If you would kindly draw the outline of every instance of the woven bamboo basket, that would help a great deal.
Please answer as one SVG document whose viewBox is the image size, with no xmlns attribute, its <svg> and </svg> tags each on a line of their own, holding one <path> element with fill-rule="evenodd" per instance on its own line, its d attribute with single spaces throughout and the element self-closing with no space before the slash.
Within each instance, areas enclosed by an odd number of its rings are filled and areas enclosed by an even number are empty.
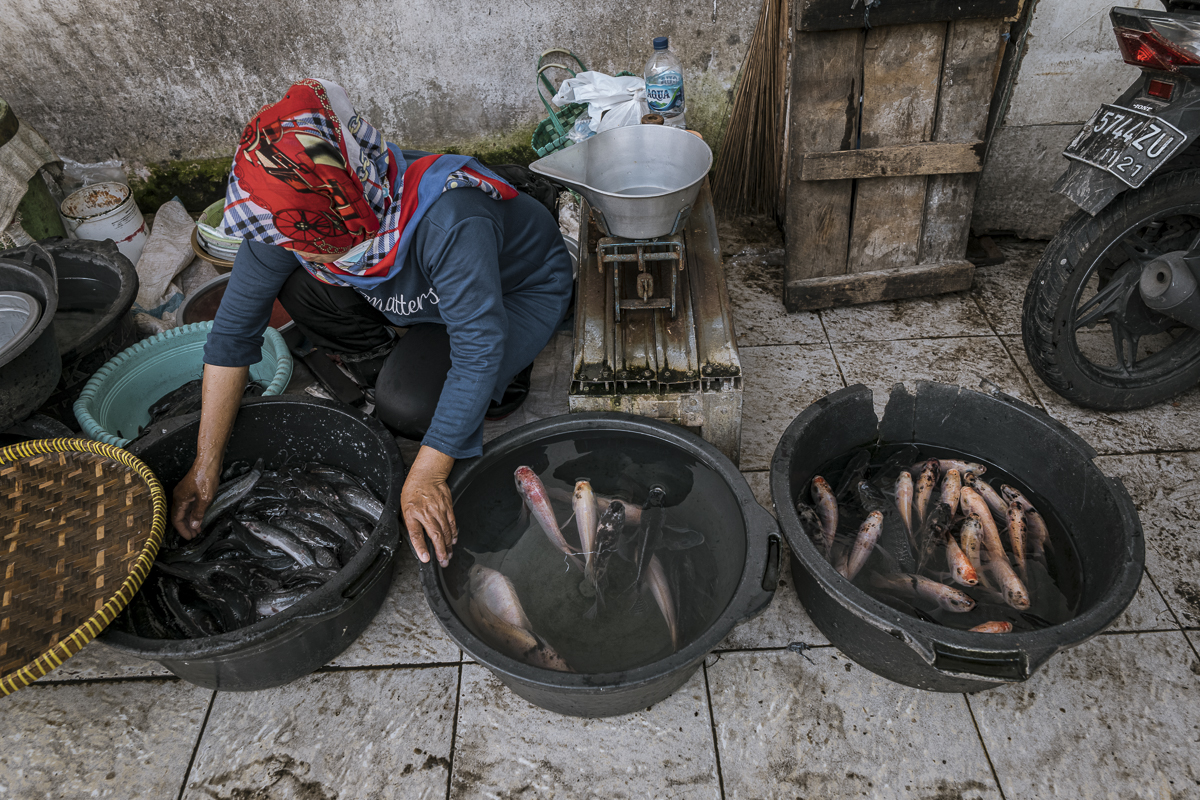
<svg viewBox="0 0 1200 800">
<path fill-rule="evenodd" d="M 7 695 L 43 677 L 72 656 L 110 624 L 138 590 L 154 562 L 166 525 L 166 500 L 162 487 L 148 467 L 130 453 L 107 444 L 80 439 L 45 439 L 20 443 L 0 449 L 0 638 L 0 695 Z"/>
</svg>

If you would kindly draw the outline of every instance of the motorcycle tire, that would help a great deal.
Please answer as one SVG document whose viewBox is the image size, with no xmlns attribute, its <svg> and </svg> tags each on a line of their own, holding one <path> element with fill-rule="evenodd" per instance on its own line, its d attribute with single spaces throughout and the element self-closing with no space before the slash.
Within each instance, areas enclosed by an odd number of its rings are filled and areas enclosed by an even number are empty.
<svg viewBox="0 0 1200 800">
<path fill-rule="evenodd" d="M 1035 371 L 1050 388 L 1072 402 L 1095 410 L 1116 411 L 1142 408 L 1176 396 L 1200 382 L 1200 333 L 1146 309 L 1136 288 L 1122 295 L 1129 297 L 1118 310 L 1120 316 L 1104 316 L 1098 320 L 1109 326 L 1114 365 L 1098 364 L 1082 351 L 1076 335 L 1081 318 L 1098 312 L 1080 313 L 1090 302 L 1082 298 L 1096 276 L 1096 299 L 1113 280 L 1123 280 L 1126 287 L 1141 263 L 1170 250 L 1186 249 L 1200 230 L 1200 168 L 1160 175 L 1139 189 L 1127 191 L 1094 217 L 1082 211 L 1075 214 L 1052 240 L 1032 276 L 1023 302 L 1022 329 L 1024 348 Z M 1159 328 L 1154 334 L 1170 343 L 1138 362 L 1139 337 L 1123 341 L 1117 332 L 1129 319 L 1131 327 L 1119 330 Z"/>
</svg>

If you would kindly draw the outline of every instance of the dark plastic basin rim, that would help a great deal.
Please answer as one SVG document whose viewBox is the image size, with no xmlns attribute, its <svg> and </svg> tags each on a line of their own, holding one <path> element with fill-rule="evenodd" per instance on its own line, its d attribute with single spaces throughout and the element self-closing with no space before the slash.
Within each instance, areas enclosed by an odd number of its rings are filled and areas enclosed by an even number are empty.
<svg viewBox="0 0 1200 800">
<path fill-rule="evenodd" d="M 1076 646 L 1096 635 L 1123 613 L 1125 607 L 1102 602 L 1071 620 L 1039 630 L 1001 635 L 969 632 L 929 623 L 901 612 L 877 600 L 838 574 L 806 537 L 799 535 L 800 519 L 790 498 L 795 496 L 790 483 L 791 462 L 788 454 L 794 451 L 799 432 L 812 416 L 824 410 L 814 403 L 797 416 L 783 434 L 772 458 L 770 473 L 771 492 L 781 528 L 795 558 L 799 558 L 829 596 L 850 612 L 880 629 L 907 633 L 915 640 L 907 643 L 919 652 L 925 648 L 932 656 L 934 643 L 942 643 L 977 653 L 1001 656 L 1023 652 L 1034 667 L 1060 650 Z M 1096 471 L 1114 490 L 1113 495 L 1126 521 L 1132 519 L 1137 526 L 1133 553 L 1125 559 L 1118 582 L 1110 589 L 1109 596 L 1133 595 L 1141 579 L 1144 556 L 1144 543 L 1135 507 L 1121 484 L 1100 472 L 1091 459 L 1086 458 L 1087 468 Z M 1060 424 L 1044 424 L 1044 436 L 1061 438 L 1082 455 L 1094 451 L 1076 434 Z M 979 393 L 993 400 L 1027 407 L 1038 420 L 1037 410 L 1013 398 L 993 393 Z M 833 393 L 871 390 L 865 386 L 857 385 Z M 1001 678 L 989 678 L 997 682 L 1006 682 Z"/>
<path fill-rule="evenodd" d="M 477 472 L 511 450 L 557 435 L 584 432 L 634 433 L 655 438 L 690 453 L 706 466 L 719 474 L 737 497 L 745 522 L 747 542 L 745 564 L 735 592 L 724 610 L 702 634 L 671 655 L 656 662 L 628 670 L 604 673 L 569 673 L 536 667 L 505 655 L 475 636 L 449 605 L 435 562 L 420 565 L 421 582 L 429 605 L 449 635 L 478 662 L 492 670 L 528 684 L 554 689 L 591 690 L 631 686 L 656 681 L 666 674 L 693 666 L 710 652 L 757 606 L 751 599 L 760 600 L 765 594 L 760 583 L 766 567 L 769 538 L 780 536 L 774 518 L 756 502 L 743 474 L 715 447 L 680 427 L 637 416 L 613 412 L 587 412 L 564 415 L 538 421 L 506 433 L 485 445 L 482 457 L 457 464 L 448 481 L 453 496 Z"/>
</svg>

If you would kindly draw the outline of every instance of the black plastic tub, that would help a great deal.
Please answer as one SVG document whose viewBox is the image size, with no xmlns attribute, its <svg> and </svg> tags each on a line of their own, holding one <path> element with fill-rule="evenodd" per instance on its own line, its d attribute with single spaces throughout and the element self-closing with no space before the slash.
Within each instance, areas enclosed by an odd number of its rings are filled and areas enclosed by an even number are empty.
<svg viewBox="0 0 1200 800">
<path fill-rule="evenodd" d="M 22 292 L 35 298 L 41 306 L 40 315 L 35 327 L 17 341 L 10 342 L 0 352 L 0 431 L 27 417 L 42 405 L 55 389 L 61 374 L 61 362 L 53 324 L 58 301 L 54 261 L 39 245 L 31 245 L 20 258 L 0 258 L 0 290 Z"/>
<path fill-rule="evenodd" d="M 786 430 L 773 456 L 770 488 L 781 526 L 791 548 L 794 587 L 813 621 L 827 638 L 853 660 L 885 678 L 923 690 L 969 692 L 1026 680 L 1059 650 L 1077 645 L 1105 630 L 1132 601 L 1142 577 L 1145 551 L 1141 525 L 1131 499 L 1120 480 L 1105 477 L 1093 463 L 1096 452 L 1076 434 L 1033 407 L 999 392 L 983 393 L 931 382 L 917 382 L 914 394 L 901 385 L 894 386 L 882 420 L 874 413 L 871 390 L 859 384 L 826 396 L 803 411 Z M 878 601 L 841 577 L 818 551 L 795 509 L 794 500 L 822 465 L 874 443 L 942 447 L 997 464 L 1027 486 L 1037 487 L 1041 502 L 1063 521 L 1080 562 L 1082 589 L 1078 615 L 1064 623 L 1034 631 L 996 635 L 957 630 L 919 620 Z"/>
<path fill-rule="evenodd" d="M 392 582 L 399 535 L 398 508 L 405 470 L 394 440 L 381 423 L 346 406 L 316 399 L 274 396 L 244 400 L 235 423 L 224 461 L 264 459 L 266 468 L 273 469 L 285 463 L 316 461 L 342 468 L 362 479 L 386 504 L 379 523 L 362 549 L 333 579 L 285 611 L 241 629 L 217 636 L 183 640 L 144 639 L 109 627 L 102 635 L 106 643 L 130 655 L 158 662 L 184 680 L 203 687 L 228 691 L 260 690 L 283 684 L 315 671 L 347 648 L 376 616 Z M 170 421 L 166 431 L 159 430 L 134 444 L 130 449 L 151 467 L 169 494 L 187 472 L 194 457 L 199 415 L 191 415 Z"/>
<path fill-rule="evenodd" d="M 451 602 L 447 576 L 463 564 L 443 570 L 432 563 L 421 566 L 421 579 L 430 607 L 450 636 L 477 661 L 489 669 L 515 693 L 538 706 L 569 716 L 600 717 L 629 713 L 658 703 L 687 682 L 705 657 L 736 624 L 761 612 L 771 600 L 778 581 L 781 538 L 774 517 L 756 502 L 743 476 L 721 452 L 682 428 L 631 415 L 608 413 L 580 413 L 542 420 L 507 433 L 486 445 L 482 457 L 457 464 L 449 479 L 459 532 L 455 558 L 464 559 L 481 527 L 508 524 L 500 521 L 515 516 L 522 502 L 513 489 L 513 472 L 524 452 L 570 440 L 601 440 L 630 444 L 630 451 L 652 446 L 708 469 L 729 492 L 716 507 L 728 510 L 726 517 L 715 515 L 711 523 L 726 519 L 724 540 L 714 536 L 713 555 L 724 565 L 730 598 L 708 626 L 666 658 L 623 671 L 600 673 L 569 673 L 536 667 L 505 655 L 478 637 L 457 615 Z M 503 487 L 503 491 L 490 492 L 490 486 Z"/>
<path fill-rule="evenodd" d="M 116 330 L 134 302 L 140 285 L 133 263 L 120 252 L 110 239 L 103 242 L 65 239 L 48 245 L 47 249 L 56 262 L 59 303 L 55 323 L 56 333 L 63 364 L 69 366 L 101 346 Z"/>
</svg>

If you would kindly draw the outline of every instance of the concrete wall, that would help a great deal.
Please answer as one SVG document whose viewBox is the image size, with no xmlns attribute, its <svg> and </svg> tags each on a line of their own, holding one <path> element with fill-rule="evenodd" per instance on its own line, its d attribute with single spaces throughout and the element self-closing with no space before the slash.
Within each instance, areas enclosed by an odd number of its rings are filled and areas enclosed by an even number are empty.
<svg viewBox="0 0 1200 800">
<path fill-rule="evenodd" d="M 342 83 L 365 116 L 401 145 L 435 149 L 452 146 L 469 149 L 525 143 L 544 110 L 534 94 L 533 66 L 539 53 L 553 46 L 566 46 L 582 56 L 589 67 L 611 73 L 624 68 L 640 74 L 655 35 L 669 35 L 685 66 L 689 123 L 712 140 L 723 130 L 737 74 L 759 13 L 760 0 L 659 0 L 650 4 L 607 0 L 337 0 L 219 0 L 0 0 L 0 94 L 63 155 L 85 162 L 117 156 L 135 163 L 229 155 L 247 118 L 300 77 L 323 77 Z"/>
<path fill-rule="evenodd" d="M 1122 62 L 1107 12 L 1114 5 L 1162 10 L 1162 4 L 1148 0 L 1038 0 L 1033 9 L 1022 58 L 1006 113 L 994 136 L 976 200 L 973 227 L 977 232 L 1004 231 L 1031 238 L 1050 238 L 1076 207 L 1049 189 L 1067 166 L 1061 152 L 1100 103 L 1112 101 L 1138 77 L 1139 70 Z"/>
</svg>

